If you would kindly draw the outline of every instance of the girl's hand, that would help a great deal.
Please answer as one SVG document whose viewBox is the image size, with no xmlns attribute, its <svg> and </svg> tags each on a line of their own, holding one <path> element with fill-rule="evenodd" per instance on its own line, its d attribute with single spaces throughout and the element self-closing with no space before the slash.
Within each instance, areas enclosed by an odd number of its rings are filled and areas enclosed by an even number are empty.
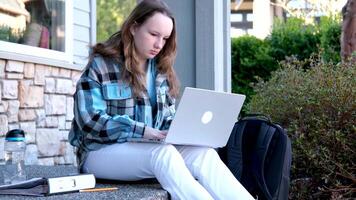
<svg viewBox="0 0 356 200">
<path fill-rule="evenodd" d="M 144 133 L 143 138 L 152 139 L 164 139 L 166 136 L 168 131 L 161 131 L 157 129 L 155 129 L 151 127 L 146 126 L 145 129 Z"/>
</svg>

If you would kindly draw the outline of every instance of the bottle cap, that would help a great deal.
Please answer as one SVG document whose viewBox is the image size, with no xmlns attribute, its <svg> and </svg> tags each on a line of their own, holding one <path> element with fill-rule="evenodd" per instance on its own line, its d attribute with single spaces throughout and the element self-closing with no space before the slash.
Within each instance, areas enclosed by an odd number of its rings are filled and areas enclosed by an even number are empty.
<svg viewBox="0 0 356 200">
<path fill-rule="evenodd" d="M 9 131 L 8 131 L 5 138 L 6 141 L 24 141 L 25 139 L 25 134 L 23 130 L 19 129 L 14 129 Z"/>
</svg>

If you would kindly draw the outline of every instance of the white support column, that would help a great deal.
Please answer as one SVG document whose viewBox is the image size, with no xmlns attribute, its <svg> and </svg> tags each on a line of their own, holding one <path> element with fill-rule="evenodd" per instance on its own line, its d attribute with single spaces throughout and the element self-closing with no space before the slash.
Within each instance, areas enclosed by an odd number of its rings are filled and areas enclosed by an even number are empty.
<svg viewBox="0 0 356 200">
<path fill-rule="evenodd" d="M 224 70 L 224 81 L 223 79 L 224 85 L 224 91 L 227 92 L 231 92 L 231 37 L 230 33 L 231 27 L 230 15 L 231 11 L 231 3 L 229 0 L 223 2 L 223 17 L 224 15 L 223 22 L 223 26 L 224 46 L 224 62 L 223 66 Z"/>
<path fill-rule="evenodd" d="M 230 34 L 228 26 L 230 25 L 229 17 L 230 11 L 227 5 L 231 1 L 223 0 L 218 1 L 214 0 L 196 0 L 196 68 L 196 87 L 216 90 L 217 91 L 231 91 L 231 65 L 230 58 L 231 60 L 230 50 Z"/>
<path fill-rule="evenodd" d="M 213 1 L 214 3 L 214 37 L 213 35 L 214 44 L 214 89 L 218 91 L 223 91 L 224 89 L 224 82 L 223 84 L 224 78 L 224 47 L 223 18 L 224 20 L 223 13 L 223 1 Z"/>
</svg>

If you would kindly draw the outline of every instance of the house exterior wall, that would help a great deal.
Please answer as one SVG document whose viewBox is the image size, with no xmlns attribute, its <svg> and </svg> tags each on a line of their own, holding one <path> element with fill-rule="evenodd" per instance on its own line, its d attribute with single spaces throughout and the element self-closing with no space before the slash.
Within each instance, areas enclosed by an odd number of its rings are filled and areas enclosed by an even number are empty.
<svg viewBox="0 0 356 200">
<path fill-rule="evenodd" d="M 96 36 L 92 34 L 96 34 L 96 17 L 95 12 L 96 14 L 95 0 L 88 0 L 86 1 L 73 1 L 73 59 L 74 64 L 82 66 L 86 64 L 89 51 L 88 45 L 95 43 Z M 93 12 L 90 11 L 93 10 Z"/>
<path fill-rule="evenodd" d="M 175 67 L 182 86 L 182 91 L 186 86 L 231 92 L 231 79 L 230 31 L 230 22 L 229 18 L 230 12 L 230 1 L 226 0 L 217 1 L 215 0 L 182 0 L 178 1 L 172 0 L 165 0 L 172 10 L 176 18 L 178 38 L 178 49 Z"/>
<path fill-rule="evenodd" d="M 54 165 L 61 164 L 76 164 L 73 148 L 67 141 L 68 134 L 73 116 L 73 95 L 76 83 L 87 61 L 88 51 L 88 46 L 95 43 L 95 25 L 96 21 L 95 12 L 95 0 L 73 1 L 73 63 L 60 62 L 42 58 L 0 52 L 0 160 L 3 160 L 4 138 L 7 131 L 16 128 L 22 128 L 26 133 L 26 164 Z M 230 69 L 229 12 L 229 0 L 218 1 L 212 0 L 165 0 L 172 9 L 177 19 L 178 41 L 178 52 L 175 67 L 182 84 L 182 89 L 186 86 L 197 87 L 223 91 L 230 91 Z"/>
<path fill-rule="evenodd" d="M 195 0 L 182 0 L 178 1 L 174 0 L 165 0 L 171 9 L 174 15 L 176 20 L 177 32 L 177 38 L 178 44 L 177 57 L 175 62 L 174 67 L 177 73 L 178 77 L 181 82 L 182 88 L 186 86 L 194 87 L 196 80 L 196 71 L 195 67 L 196 59 L 195 42 L 196 44 L 195 21 Z"/>
<path fill-rule="evenodd" d="M 19 128 L 24 130 L 26 134 L 26 164 L 54 165 L 63 164 L 76 164 L 73 147 L 67 141 L 68 134 L 73 116 L 73 94 L 75 90 L 75 86 L 83 68 L 87 62 L 89 45 L 95 43 L 95 27 L 96 19 L 95 14 L 96 10 L 95 6 L 96 0 L 87 0 L 85 1 L 74 1 L 72 13 L 73 40 L 71 43 L 73 51 L 73 63 L 57 61 L 49 59 L 16 54 L 4 52 L 0 52 L 0 164 L 4 157 L 3 151 L 5 134 L 9 130 Z"/>
<path fill-rule="evenodd" d="M 67 137 L 73 115 L 73 100 L 72 96 L 74 92 L 76 83 L 80 75 L 80 71 L 39 64 L 9 60 L 0 59 L 0 69 L 1 87 L 0 92 L 1 96 L 0 111 L 0 159 L 3 159 L 4 137 L 8 130 L 20 128 L 24 130 L 27 144 L 26 149 L 26 164 L 39 164 L 44 165 L 67 164 L 74 164 L 75 161 L 72 147 L 67 141 Z"/>
</svg>

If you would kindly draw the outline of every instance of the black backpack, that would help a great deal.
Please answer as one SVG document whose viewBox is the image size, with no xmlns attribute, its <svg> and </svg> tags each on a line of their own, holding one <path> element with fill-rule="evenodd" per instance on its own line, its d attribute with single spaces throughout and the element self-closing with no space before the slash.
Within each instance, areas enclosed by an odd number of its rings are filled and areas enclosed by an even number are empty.
<svg viewBox="0 0 356 200">
<path fill-rule="evenodd" d="M 219 155 L 223 161 L 239 181 L 255 198 L 271 200 L 287 200 L 289 191 L 290 173 L 291 162 L 292 158 L 291 143 L 284 129 L 280 126 L 271 122 L 268 117 L 259 115 L 250 115 L 236 122 L 226 146 L 219 149 Z"/>
</svg>

